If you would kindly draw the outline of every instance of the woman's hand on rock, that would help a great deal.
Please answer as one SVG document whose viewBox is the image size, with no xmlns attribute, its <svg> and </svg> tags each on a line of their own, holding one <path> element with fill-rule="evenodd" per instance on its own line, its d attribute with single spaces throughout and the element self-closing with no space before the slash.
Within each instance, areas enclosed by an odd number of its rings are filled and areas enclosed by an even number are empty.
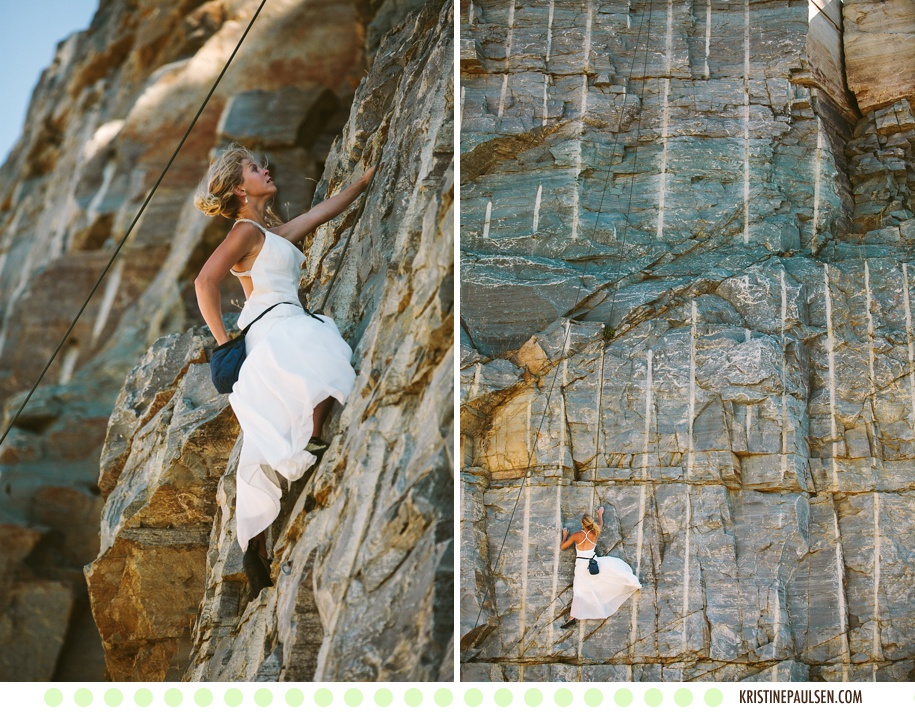
<svg viewBox="0 0 915 712">
<path fill-rule="evenodd" d="M 375 166 L 371 166 L 357 181 L 365 190 L 375 171 Z"/>
</svg>

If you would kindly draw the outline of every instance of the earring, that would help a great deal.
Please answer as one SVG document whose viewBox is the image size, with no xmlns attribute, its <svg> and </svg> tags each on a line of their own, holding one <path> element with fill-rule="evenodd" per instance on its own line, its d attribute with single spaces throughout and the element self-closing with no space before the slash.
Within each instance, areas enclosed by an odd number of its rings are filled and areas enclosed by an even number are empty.
<svg viewBox="0 0 915 712">
<path fill-rule="evenodd" d="M 245 203 L 247 206 L 248 202 L 248 198 L 246 194 L 245 196 Z"/>
</svg>

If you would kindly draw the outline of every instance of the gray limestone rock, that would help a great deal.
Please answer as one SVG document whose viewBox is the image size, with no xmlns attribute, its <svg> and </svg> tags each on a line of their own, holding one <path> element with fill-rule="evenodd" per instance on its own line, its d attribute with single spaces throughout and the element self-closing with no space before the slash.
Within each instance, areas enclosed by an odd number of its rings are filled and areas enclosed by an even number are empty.
<svg viewBox="0 0 915 712">
<path fill-rule="evenodd" d="M 465 681 L 903 680 L 915 658 L 899 632 L 913 628 L 907 522 L 915 509 L 910 468 L 915 454 L 915 338 L 912 323 L 913 125 L 909 81 L 879 67 L 898 61 L 892 49 L 908 42 L 907 22 L 895 23 L 893 43 L 876 39 L 906 13 L 897 2 L 777 8 L 764 2 L 653 9 L 646 3 L 500 5 L 483 1 L 463 10 L 462 39 L 479 50 L 462 72 L 463 147 L 471 171 L 462 178 L 462 430 L 461 675 Z M 572 555 L 559 552 L 560 530 L 604 506 L 598 550 L 629 562 L 643 586 L 612 617 L 562 629 L 572 595 Z"/>
</svg>

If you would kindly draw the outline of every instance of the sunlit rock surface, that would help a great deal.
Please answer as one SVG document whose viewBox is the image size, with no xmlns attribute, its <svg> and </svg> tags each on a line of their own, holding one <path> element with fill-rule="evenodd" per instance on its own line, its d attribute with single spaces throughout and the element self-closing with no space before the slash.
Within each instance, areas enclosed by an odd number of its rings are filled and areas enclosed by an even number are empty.
<svg viewBox="0 0 915 712">
<path fill-rule="evenodd" d="M 886 74 L 878 109 L 852 81 L 852 32 L 837 3 L 565 3 L 532 4 L 477 2 L 462 4 L 462 173 L 461 490 L 461 677 L 466 680 L 908 680 L 915 670 L 915 649 L 906 633 L 915 623 L 911 558 L 915 409 L 912 314 L 913 152 L 910 88 Z M 612 617 L 563 630 L 572 594 L 572 553 L 559 551 L 560 532 L 603 504 L 607 511 L 598 549 L 631 563 L 644 587 Z M 885 44 L 887 66 L 897 60 Z"/>
</svg>

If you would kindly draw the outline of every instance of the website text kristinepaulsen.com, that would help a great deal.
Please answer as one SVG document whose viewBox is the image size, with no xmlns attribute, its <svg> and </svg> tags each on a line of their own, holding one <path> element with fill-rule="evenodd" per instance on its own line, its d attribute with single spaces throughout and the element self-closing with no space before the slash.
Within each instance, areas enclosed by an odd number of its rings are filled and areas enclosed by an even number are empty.
<svg viewBox="0 0 915 712">
<path fill-rule="evenodd" d="M 739 697 L 739 702 L 745 704 L 764 704 L 768 703 L 783 704 L 863 704 L 862 690 L 844 690 L 790 689 L 786 690 L 770 689 L 761 690 L 740 690 Z"/>
</svg>

